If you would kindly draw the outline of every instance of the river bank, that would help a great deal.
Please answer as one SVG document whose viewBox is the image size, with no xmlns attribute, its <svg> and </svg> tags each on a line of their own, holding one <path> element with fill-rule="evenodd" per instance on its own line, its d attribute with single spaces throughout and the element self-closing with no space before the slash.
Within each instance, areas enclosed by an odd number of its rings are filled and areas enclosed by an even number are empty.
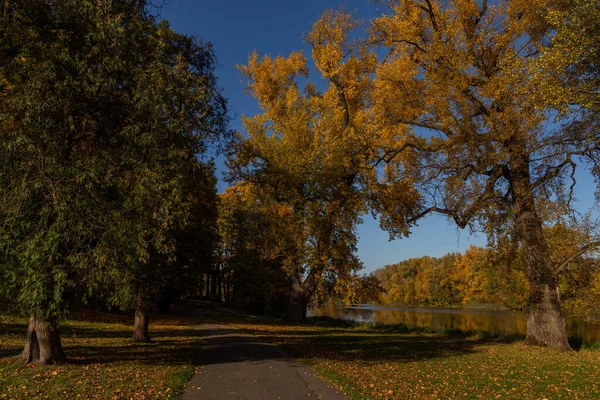
<svg viewBox="0 0 600 400">
<path fill-rule="evenodd" d="M 522 336 L 526 335 L 526 313 L 518 311 L 478 308 L 440 308 L 410 307 L 364 304 L 360 305 L 344 306 L 333 304 L 327 304 L 320 307 L 311 309 L 309 315 L 319 317 L 326 317 L 343 320 L 380 325 L 396 325 L 400 324 L 439 331 L 482 332 L 488 334 L 513 335 Z M 573 317 L 566 317 L 568 335 L 575 340 L 584 344 L 597 346 L 600 342 L 600 324 L 586 321 Z"/>
<path fill-rule="evenodd" d="M 284 347 L 334 384 L 351 399 L 497 399 L 590 399 L 600 392 L 600 351 L 584 348 L 576 352 L 567 353 L 545 348 L 524 346 L 521 336 L 496 336 L 473 333 L 462 334 L 456 331 L 442 333 L 403 325 L 385 326 L 338 321 L 326 318 L 313 318 L 305 326 L 276 321 L 261 321 L 257 319 L 233 322 L 238 326 Z"/>
</svg>

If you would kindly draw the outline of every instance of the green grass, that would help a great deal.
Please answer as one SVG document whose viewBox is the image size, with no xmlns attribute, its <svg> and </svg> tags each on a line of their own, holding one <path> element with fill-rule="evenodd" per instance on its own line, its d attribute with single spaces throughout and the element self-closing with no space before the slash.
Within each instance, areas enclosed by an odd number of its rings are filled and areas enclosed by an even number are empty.
<svg viewBox="0 0 600 400">
<path fill-rule="evenodd" d="M 333 383 L 351 399 L 453 399 L 457 398 L 478 399 L 588 399 L 600 393 L 600 350 L 584 346 L 579 352 L 566 353 L 545 348 L 524 346 L 520 336 L 498 336 L 474 332 L 438 332 L 404 325 L 392 326 L 381 326 L 343 322 L 319 318 L 301 326 L 279 322 L 249 320 L 230 322 L 240 328 L 261 335 L 266 339 L 284 346 L 294 355 L 310 365 L 325 379 Z"/>
<path fill-rule="evenodd" d="M 590 399 L 600 394 L 600 349 L 584 342 L 580 351 L 567 353 L 541 348 L 524 346 L 521 337 L 498 336 L 474 332 L 434 332 L 425 328 L 415 328 L 405 325 L 381 326 L 318 318 L 303 325 L 285 323 L 274 319 L 237 315 L 213 308 L 211 313 L 204 313 L 200 322 L 197 317 L 158 316 L 151 320 L 152 344 L 135 344 L 130 339 L 132 322 L 130 316 L 88 313 L 68 322 L 63 331 L 63 345 L 70 360 L 69 364 L 54 366 L 27 365 L 12 357 L 20 352 L 24 339 L 26 320 L 0 313 L 0 398 L 70 399 L 75 398 L 120 399 L 177 399 L 189 381 L 201 356 L 199 331 L 189 326 L 202 322 L 226 325 L 260 335 L 265 340 L 282 345 L 294 355 L 313 367 L 323 378 L 333 383 L 351 399 Z"/>
<path fill-rule="evenodd" d="M 79 398 L 114 399 L 177 399 L 187 385 L 198 363 L 200 339 L 190 325 L 194 321 L 188 318 L 165 315 L 159 315 L 150 320 L 151 343 L 145 344 L 134 343 L 130 338 L 132 334 L 132 317 L 125 315 L 87 312 L 78 314 L 74 320 L 68 321 L 62 329 L 62 343 L 69 362 L 61 365 L 45 366 L 24 363 L 14 357 L 22 350 L 26 331 L 26 319 L 0 313 L 0 399 L 75 399 Z"/>
</svg>

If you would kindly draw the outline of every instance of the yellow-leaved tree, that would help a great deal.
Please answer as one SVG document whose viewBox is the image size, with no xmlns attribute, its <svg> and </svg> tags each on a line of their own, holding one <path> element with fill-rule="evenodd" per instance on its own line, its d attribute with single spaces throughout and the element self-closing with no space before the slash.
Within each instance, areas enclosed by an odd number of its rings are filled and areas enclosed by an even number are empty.
<svg viewBox="0 0 600 400">
<path fill-rule="evenodd" d="M 577 165 L 584 159 L 598 160 L 599 137 L 588 130 L 562 129 L 560 122 L 570 122 L 574 116 L 567 110 L 559 114 L 550 112 L 552 105 L 533 93 L 540 88 L 533 77 L 538 73 L 537 57 L 551 44 L 552 29 L 544 11 L 547 1 L 501 0 L 494 2 L 467 0 L 387 0 L 388 12 L 371 22 L 371 41 L 385 54 L 377 65 L 371 97 L 373 118 L 377 127 L 373 139 L 379 146 L 380 154 L 373 162 L 386 164 L 384 171 L 372 185 L 375 209 L 382 215 L 382 225 L 394 235 L 406 234 L 411 226 L 424 215 L 436 212 L 446 215 L 460 227 L 477 226 L 491 233 L 500 226 L 514 224 L 521 249 L 530 292 L 527 304 L 527 343 L 569 350 L 563 312 L 558 288 L 557 265 L 551 258 L 540 215 L 541 201 L 563 199 L 568 207 L 575 182 L 572 178 Z M 417 189 L 419 197 L 406 196 L 406 186 Z"/>
<path fill-rule="evenodd" d="M 284 267 L 291 280 L 288 308 L 288 319 L 304 321 L 310 298 L 324 282 L 343 277 L 355 291 L 357 279 L 350 279 L 362 266 L 356 255 L 356 226 L 365 210 L 364 201 L 357 184 L 366 160 L 366 95 L 370 82 L 369 75 L 375 63 L 375 56 L 358 46 L 349 46 L 345 39 L 357 26 L 350 17 L 327 12 L 314 26 L 307 38 L 312 47 L 312 59 L 318 75 L 324 82 L 313 83 L 309 78 L 308 61 L 301 52 L 291 53 L 287 58 L 251 55 L 247 65 L 239 67 L 248 80 L 248 92 L 257 100 L 262 112 L 255 116 L 242 118 L 247 135 L 239 135 L 228 163 L 233 177 L 260 186 L 262 194 L 291 210 L 297 244 L 294 254 L 287 255 Z"/>
</svg>

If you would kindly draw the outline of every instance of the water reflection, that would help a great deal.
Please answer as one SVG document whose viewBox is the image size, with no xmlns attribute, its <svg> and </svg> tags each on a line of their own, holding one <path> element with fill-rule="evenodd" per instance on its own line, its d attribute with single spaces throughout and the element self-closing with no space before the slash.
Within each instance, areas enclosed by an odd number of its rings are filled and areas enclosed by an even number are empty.
<svg viewBox="0 0 600 400">
<path fill-rule="evenodd" d="M 315 309 L 308 310 L 311 316 L 325 316 L 333 318 L 363 322 L 372 322 L 378 324 L 404 324 L 412 326 L 425 327 L 437 330 L 481 331 L 508 334 L 526 334 L 526 321 L 524 312 L 464 309 L 439 309 L 417 308 L 405 308 L 363 305 L 348 307 L 342 307 L 329 304 Z M 588 342 L 600 342 L 600 326 L 575 318 L 567 318 L 567 328 L 570 336 L 582 338 Z"/>
</svg>

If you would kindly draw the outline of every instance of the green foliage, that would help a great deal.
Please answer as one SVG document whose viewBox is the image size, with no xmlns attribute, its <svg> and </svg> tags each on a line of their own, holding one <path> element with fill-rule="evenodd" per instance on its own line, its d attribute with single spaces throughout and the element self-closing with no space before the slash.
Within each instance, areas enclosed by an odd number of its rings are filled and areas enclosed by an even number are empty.
<svg viewBox="0 0 600 400">
<path fill-rule="evenodd" d="M 37 315 L 51 322 L 61 318 L 72 304 L 103 292 L 123 306 L 145 289 L 155 295 L 179 256 L 182 267 L 190 267 L 199 256 L 190 254 L 193 227 L 211 224 L 200 258 L 209 263 L 215 237 L 215 181 L 212 167 L 199 162 L 196 157 L 224 132 L 227 121 L 225 102 L 218 89 L 213 73 L 215 62 L 211 46 L 172 31 L 166 22 L 157 23 L 145 8 L 145 1 L 64 1 L 23 0 L 7 2 L 0 26 L 0 160 L 0 275 L 2 279 L 0 289 L 14 300 L 14 305 L 26 314 Z"/>
<path fill-rule="evenodd" d="M 95 270 L 110 219 L 106 209 L 117 189 L 113 176 L 120 167 L 114 156 L 118 153 L 122 140 L 114 131 L 123 129 L 126 121 L 120 118 L 123 100 L 129 93 L 117 90 L 127 72 L 122 60 L 130 53 L 137 54 L 134 44 L 135 30 L 128 31 L 119 16 L 123 12 L 138 13 L 139 9 L 131 3 L 123 3 L 120 10 L 69 1 L 54 4 L 43 1 L 11 1 L 1 24 L 2 38 L 0 42 L 1 76 L 5 83 L 0 102 L 0 158 L 2 162 L 0 174 L 0 188 L 3 200 L 0 210 L 0 249 L 3 289 L 14 296 L 15 304 L 23 311 L 52 321 L 66 312 L 66 292 L 79 291 L 84 298 L 93 292 Z M 119 44 L 121 36 L 129 38 L 134 42 Z"/>
</svg>

